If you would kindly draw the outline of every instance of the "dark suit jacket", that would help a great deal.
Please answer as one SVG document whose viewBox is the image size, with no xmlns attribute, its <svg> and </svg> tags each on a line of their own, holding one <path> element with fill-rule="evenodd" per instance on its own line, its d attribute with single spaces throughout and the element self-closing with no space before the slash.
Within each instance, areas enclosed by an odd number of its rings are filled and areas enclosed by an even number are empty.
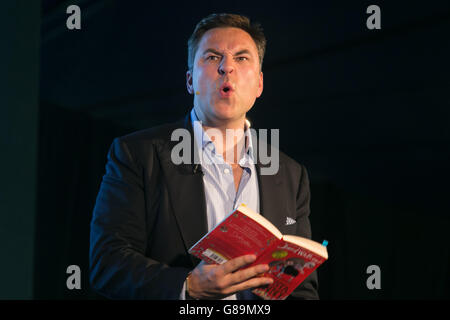
<svg viewBox="0 0 450 320">
<path fill-rule="evenodd" d="M 190 131 L 194 147 L 192 126 L 189 115 L 185 119 L 174 123 L 140 131 L 115 139 L 109 151 L 105 174 L 97 197 L 91 223 L 90 246 L 90 283 L 94 290 L 108 298 L 121 299 L 178 299 L 187 274 L 198 264 L 199 260 L 188 254 L 188 249 L 207 233 L 206 202 L 202 174 L 194 164 L 185 164 L 175 165 L 171 160 L 171 150 L 179 141 L 171 141 L 171 132 L 177 128 L 185 128 Z M 310 197 L 309 182 L 306 169 L 292 159 L 280 152 L 280 164 L 278 173 L 274 175 L 261 175 L 262 164 L 257 163 L 261 214 L 271 221 L 284 234 L 293 234 L 310 238 L 309 205 Z M 317 276 L 315 271 L 291 294 L 290 298 L 317 299 Z M 285 226 L 286 216 L 296 219 L 296 224 Z"/>
</svg>

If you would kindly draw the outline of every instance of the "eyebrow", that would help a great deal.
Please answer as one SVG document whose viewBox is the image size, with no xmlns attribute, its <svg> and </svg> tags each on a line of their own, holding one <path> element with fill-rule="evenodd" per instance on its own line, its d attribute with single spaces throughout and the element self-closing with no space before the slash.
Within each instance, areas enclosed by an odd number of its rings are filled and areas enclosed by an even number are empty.
<svg viewBox="0 0 450 320">
<path fill-rule="evenodd" d="M 248 49 L 245 49 L 241 50 L 235 53 L 235 57 L 236 56 L 244 54 L 248 54 L 251 55 L 251 53 Z"/>
<path fill-rule="evenodd" d="M 207 48 L 203 53 L 203 55 L 210 52 L 211 53 L 213 53 L 217 55 L 222 55 L 222 53 L 212 48 Z M 248 49 L 244 49 L 235 53 L 234 56 L 242 55 L 243 54 L 247 54 L 252 55 L 250 51 Z"/>
</svg>

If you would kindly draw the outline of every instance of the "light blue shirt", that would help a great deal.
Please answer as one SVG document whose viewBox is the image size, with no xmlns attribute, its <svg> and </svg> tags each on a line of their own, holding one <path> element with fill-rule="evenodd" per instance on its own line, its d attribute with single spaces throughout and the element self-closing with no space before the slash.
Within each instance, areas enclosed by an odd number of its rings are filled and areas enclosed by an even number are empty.
<svg viewBox="0 0 450 320">
<path fill-rule="evenodd" d="M 193 108 L 191 114 L 191 118 L 194 134 L 195 141 L 198 151 L 202 153 L 200 157 L 203 174 L 203 179 L 205 190 L 207 213 L 208 231 L 210 231 L 239 206 L 244 203 L 256 212 L 259 212 L 259 194 L 257 174 L 254 162 L 251 157 L 253 150 L 252 141 L 250 131 L 247 125 L 244 132 L 245 138 L 245 151 L 238 163 L 244 169 L 241 178 L 237 192 L 235 186 L 233 172 L 231 165 L 225 162 L 222 155 L 217 153 L 214 143 L 203 129 L 201 123 L 198 119 Z"/>
<path fill-rule="evenodd" d="M 244 133 L 245 139 L 245 151 L 238 164 L 244 169 L 241 178 L 237 192 L 235 187 L 232 166 L 225 162 L 222 155 L 216 153 L 216 149 L 214 144 L 203 128 L 193 108 L 190 114 L 194 135 L 194 139 L 199 153 L 201 153 L 198 158 L 202 167 L 207 211 L 208 233 L 216 226 L 227 216 L 243 203 L 255 211 L 259 213 L 259 191 L 257 173 L 252 156 L 253 152 L 253 148 L 250 130 L 247 123 Z M 179 298 L 185 300 L 185 289 L 186 283 L 184 283 L 182 291 Z M 222 300 L 236 300 L 236 295 L 232 295 Z"/>
</svg>

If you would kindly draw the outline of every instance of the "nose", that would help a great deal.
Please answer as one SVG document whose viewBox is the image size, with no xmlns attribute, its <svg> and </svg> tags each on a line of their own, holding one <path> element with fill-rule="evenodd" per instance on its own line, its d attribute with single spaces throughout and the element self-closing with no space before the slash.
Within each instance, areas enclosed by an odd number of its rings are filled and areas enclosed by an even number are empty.
<svg viewBox="0 0 450 320">
<path fill-rule="evenodd" d="M 228 57 L 225 57 L 223 58 L 218 70 L 219 74 L 223 75 L 232 73 L 234 70 L 233 59 Z"/>
</svg>

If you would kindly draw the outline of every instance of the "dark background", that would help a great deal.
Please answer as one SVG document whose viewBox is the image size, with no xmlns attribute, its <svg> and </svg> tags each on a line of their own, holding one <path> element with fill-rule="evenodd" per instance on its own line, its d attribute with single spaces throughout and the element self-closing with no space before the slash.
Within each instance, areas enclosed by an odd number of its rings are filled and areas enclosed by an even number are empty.
<svg viewBox="0 0 450 320">
<path fill-rule="evenodd" d="M 0 299 L 99 299 L 88 287 L 89 225 L 95 200 L 105 168 L 106 154 L 114 137 L 182 118 L 192 108 L 192 99 L 185 87 L 187 40 L 198 20 L 213 12 L 240 13 L 262 23 L 268 40 L 264 66 L 264 92 L 248 116 L 255 128 L 280 128 L 281 150 L 306 166 L 311 179 L 313 240 L 328 239 L 330 259 L 319 269 L 321 299 L 450 299 L 450 254 L 447 236 L 450 230 L 449 176 L 450 110 L 450 5 L 448 1 L 363 1 L 255 2 L 229 1 L 217 5 L 213 2 L 87 1 L 44 0 L 40 1 L 13 1 L 2 4 L 0 28 L 4 34 L 1 54 L 1 161 L 0 226 L 2 249 Z M 82 290 L 66 289 L 66 267 L 79 264 L 82 272 Z M 381 7 L 381 30 L 368 30 L 366 7 L 375 3 Z M 66 8 L 73 3 L 81 7 L 81 30 L 68 30 Z M 377 264 L 381 270 L 381 290 L 368 290 L 366 267 Z"/>
</svg>

